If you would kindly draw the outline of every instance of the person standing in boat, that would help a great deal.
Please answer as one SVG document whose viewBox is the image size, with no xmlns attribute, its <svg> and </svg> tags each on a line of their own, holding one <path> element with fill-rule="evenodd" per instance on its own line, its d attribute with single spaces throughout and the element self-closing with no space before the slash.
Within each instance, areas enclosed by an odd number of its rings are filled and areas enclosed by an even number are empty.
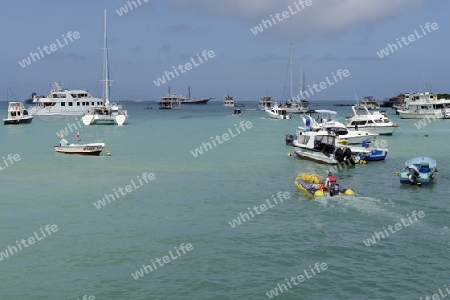
<svg viewBox="0 0 450 300">
<path fill-rule="evenodd" d="M 330 188 L 332 184 L 336 184 L 336 177 L 331 174 L 333 173 L 329 172 L 327 178 L 325 180 L 325 186 L 328 190 Z"/>
</svg>

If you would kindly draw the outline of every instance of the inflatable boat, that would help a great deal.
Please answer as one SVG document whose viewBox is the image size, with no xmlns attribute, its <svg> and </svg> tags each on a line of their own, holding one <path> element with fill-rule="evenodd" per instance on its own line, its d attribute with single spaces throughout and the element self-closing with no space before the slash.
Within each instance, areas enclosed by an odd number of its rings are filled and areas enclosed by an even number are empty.
<svg viewBox="0 0 450 300">
<path fill-rule="evenodd" d="M 309 174 L 304 173 L 300 173 L 295 177 L 294 182 L 295 188 L 299 191 L 305 194 L 309 197 L 313 198 L 322 197 L 345 196 L 352 196 L 355 194 L 353 190 L 345 187 L 332 180 L 329 185 L 327 183 L 327 179 L 319 176 L 313 173 Z"/>
</svg>

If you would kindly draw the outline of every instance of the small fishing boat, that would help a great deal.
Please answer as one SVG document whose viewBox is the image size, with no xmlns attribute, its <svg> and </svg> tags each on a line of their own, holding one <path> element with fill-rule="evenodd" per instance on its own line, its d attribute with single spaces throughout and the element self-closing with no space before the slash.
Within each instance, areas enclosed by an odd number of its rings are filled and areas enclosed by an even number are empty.
<svg viewBox="0 0 450 300">
<path fill-rule="evenodd" d="M 295 153 L 302 158 L 315 161 L 320 163 L 335 164 L 347 163 L 350 165 L 354 165 L 359 162 L 359 156 L 353 154 L 350 148 L 338 144 L 336 140 L 337 138 L 337 133 L 330 131 L 311 131 L 310 132 L 308 122 L 305 130 L 300 126 L 295 137 L 291 139 L 289 135 L 286 138 L 286 143 L 292 145 Z"/>
<path fill-rule="evenodd" d="M 385 160 L 386 156 L 387 156 L 388 150 L 387 148 L 375 148 L 371 147 L 371 144 L 369 140 L 364 140 L 361 147 L 350 146 L 349 148 L 351 149 L 352 153 L 359 156 L 361 162 L 362 161 L 376 161 Z"/>
<path fill-rule="evenodd" d="M 396 175 L 400 177 L 400 184 L 419 185 L 426 185 L 430 184 L 435 177 L 434 173 L 438 171 L 437 169 L 436 160 L 429 157 L 421 156 L 423 157 L 417 157 L 410 159 L 405 162 L 405 166 L 402 171 L 396 173 Z"/>
<path fill-rule="evenodd" d="M 61 153 L 69 154 L 92 155 L 96 155 L 98 156 L 102 151 L 105 146 L 105 143 L 99 143 L 77 144 L 73 144 L 69 143 L 66 139 L 62 138 L 59 145 L 55 146 L 54 147 L 55 151 Z"/>
<path fill-rule="evenodd" d="M 8 114 L 6 119 L 4 119 L 4 125 L 15 124 L 22 124 L 31 123 L 33 117 L 29 115 L 22 102 L 9 102 L 8 107 Z"/>
<path fill-rule="evenodd" d="M 235 116 L 241 115 L 241 109 L 237 108 L 234 108 L 233 113 L 234 117 Z"/>
<path fill-rule="evenodd" d="M 287 114 L 286 107 L 275 104 L 272 108 L 268 109 L 266 109 L 266 111 L 269 115 L 271 118 L 278 119 L 291 119 L 291 115 Z"/>
<path fill-rule="evenodd" d="M 304 173 L 300 173 L 295 177 L 294 182 L 295 188 L 299 191 L 312 198 L 324 197 L 343 196 L 354 196 L 354 191 L 341 185 L 336 182 L 336 178 L 329 173 L 327 178 L 323 178 L 313 173 L 309 174 Z"/>
</svg>

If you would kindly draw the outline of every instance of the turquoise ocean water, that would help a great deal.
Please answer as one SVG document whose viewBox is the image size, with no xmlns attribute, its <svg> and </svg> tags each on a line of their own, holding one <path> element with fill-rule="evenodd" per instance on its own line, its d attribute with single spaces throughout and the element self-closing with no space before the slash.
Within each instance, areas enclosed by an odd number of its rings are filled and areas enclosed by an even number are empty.
<svg viewBox="0 0 450 300">
<path fill-rule="evenodd" d="M 294 189 L 293 180 L 298 172 L 314 172 L 325 175 L 329 167 L 286 155 L 293 150 L 284 143 L 285 134 L 294 134 L 301 121 L 297 114 L 292 120 L 272 120 L 263 111 L 243 110 L 242 116 L 231 116 L 232 111 L 215 102 L 202 106 L 184 106 L 176 111 L 143 110 L 148 103 L 126 103 L 130 118 L 127 126 L 92 126 L 79 128 L 82 142 L 105 141 L 112 156 L 87 157 L 56 154 L 52 146 L 59 142 L 56 133 L 77 120 L 73 117 L 36 117 L 30 125 L 4 126 L 0 129 L 0 158 L 17 153 L 21 159 L 7 167 L 1 158 L 0 255 L 14 245 L 18 251 L 0 261 L 0 299 L 76 299 L 91 295 L 98 299 L 269 299 L 267 293 L 282 284 L 287 286 L 273 299 L 418 299 L 445 291 L 450 282 L 449 261 L 449 151 L 450 120 L 435 121 L 420 129 L 414 127 L 415 120 L 401 120 L 389 109 L 390 117 L 401 125 L 392 137 L 380 137 L 388 143 L 389 153 L 386 160 L 348 168 L 336 173 L 339 182 L 355 190 L 357 197 L 310 199 Z M 427 187 L 401 187 L 395 173 L 400 170 L 407 159 L 421 155 L 431 156 L 437 160 L 439 170 L 434 185 Z M 190 152 L 214 136 L 236 131 L 234 124 L 251 121 L 252 127 L 195 158 Z M 266 203 L 279 192 L 289 192 L 290 198 L 233 228 L 229 223 L 250 208 Z M 155 178 L 98 210 L 93 203 L 129 185 L 145 172 L 154 173 Z M 363 241 L 403 220 L 407 222 L 413 211 L 423 211 L 425 216 L 367 247 Z M 136 280 L 131 274 L 167 255 L 171 251 L 177 257 Z M 349 107 L 335 107 L 325 101 L 324 108 L 338 110 L 341 121 L 352 112 Z M 35 234 L 42 239 L 19 250 L 16 240 L 32 238 Z M 286 280 L 306 273 L 312 278 L 288 286 Z M 316 262 L 326 263 L 327 269 L 312 276 L 311 269 Z M 58 230 L 43 238 L 41 229 L 56 223 Z M 182 243 L 193 245 L 191 251 L 175 253 Z M 257 102 L 248 102 L 247 107 L 257 108 Z M 75 131 L 67 139 L 74 141 Z M 6 103 L 2 110 L 6 118 Z"/>
</svg>

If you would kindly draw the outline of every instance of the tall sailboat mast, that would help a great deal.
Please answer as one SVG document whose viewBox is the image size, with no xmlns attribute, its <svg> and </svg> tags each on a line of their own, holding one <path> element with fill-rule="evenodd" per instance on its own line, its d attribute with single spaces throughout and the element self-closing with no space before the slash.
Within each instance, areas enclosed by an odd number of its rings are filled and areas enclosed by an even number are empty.
<svg viewBox="0 0 450 300">
<path fill-rule="evenodd" d="M 294 99 L 293 98 L 293 61 L 292 46 L 292 42 L 290 45 L 290 100 Z"/>
<path fill-rule="evenodd" d="M 300 99 L 303 99 L 303 79 L 302 66 L 302 62 L 300 62 L 300 67 L 299 65 L 300 71 L 299 69 L 300 83 L 300 88 L 299 86 L 300 94 Z"/>
<path fill-rule="evenodd" d="M 105 94 L 105 105 L 108 106 L 109 104 L 110 85 L 109 74 L 108 55 L 107 34 L 107 25 L 106 12 L 106 8 L 104 11 L 104 60 L 103 64 L 104 72 L 104 76 Z"/>
</svg>

